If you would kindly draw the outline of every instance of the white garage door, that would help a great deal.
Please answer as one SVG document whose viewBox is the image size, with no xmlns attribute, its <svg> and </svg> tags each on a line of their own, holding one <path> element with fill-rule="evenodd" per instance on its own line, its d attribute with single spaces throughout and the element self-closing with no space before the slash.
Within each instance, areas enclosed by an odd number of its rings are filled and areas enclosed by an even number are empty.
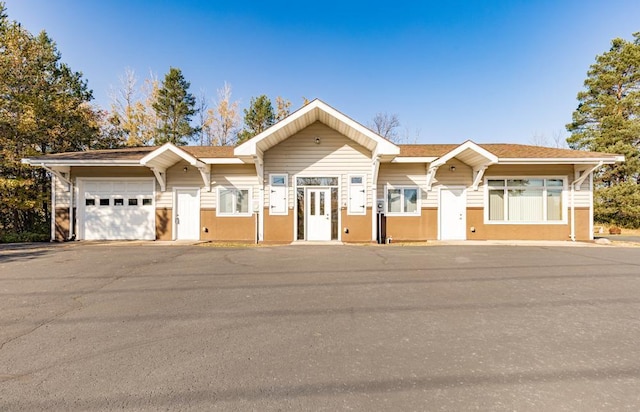
<svg viewBox="0 0 640 412">
<path fill-rule="evenodd" d="M 84 180 L 80 186 L 81 192 L 79 198 L 80 213 L 78 222 L 81 229 L 80 238 L 90 240 L 155 240 L 155 217 L 154 194 L 155 183 L 153 179 L 115 179 L 113 180 Z"/>
</svg>

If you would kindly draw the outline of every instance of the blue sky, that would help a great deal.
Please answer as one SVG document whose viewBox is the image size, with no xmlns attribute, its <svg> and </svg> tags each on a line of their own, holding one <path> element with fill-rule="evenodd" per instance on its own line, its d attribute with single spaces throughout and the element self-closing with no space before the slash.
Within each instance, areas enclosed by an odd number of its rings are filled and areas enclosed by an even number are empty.
<svg viewBox="0 0 640 412">
<path fill-rule="evenodd" d="M 142 79 L 153 70 L 161 79 L 171 66 L 181 68 L 195 96 L 204 91 L 211 100 L 225 81 L 232 85 L 234 98 L 245 108 L 253 96 L 288 97 L 295 109 L 302 104 L 302 97 L 320 99 L 358 121 L 366 125 L 377 112 L 398 113 L 403 131 L 421 143 L 458 143 L 468 139 L 481 143 L 497 142 L 530 143 L 535 135 L 554 136 L 562 132 L 577 105 L 576 96 L 596 55 L 607 51 L 614 37 L 630 39 L 633 32 L 640 31 L 640 4 L 637 0 L 441 1 L 270 1 L 254 1 L 7 0 L 8 15 L 34 33 L 44 29 L 56 41 L 64 61 L 87 78 L 98 106 L 109 107 L 109 88 L 118 85 L 118 79 L 129 66 Z"/>
</svg>

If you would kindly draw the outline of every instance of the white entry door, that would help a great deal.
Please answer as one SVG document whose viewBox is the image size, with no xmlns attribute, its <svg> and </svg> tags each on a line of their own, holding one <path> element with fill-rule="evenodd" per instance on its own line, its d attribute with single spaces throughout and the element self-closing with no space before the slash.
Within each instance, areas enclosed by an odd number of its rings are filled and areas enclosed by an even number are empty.
<svg viewBox="0 0 640 412">
<path fill-rule="evenodd" d="M 174 232 L 176 240 L 198 240 L 200 237 L 199 233 L 200 219 L 200 212 L 199 189 L 175 189 L 176 203 L 174 220 L 175 228 Z"/>
<path fill-rule="evenodd" d="M 466 240 L 466 193 L 464 188 L 443 188 L 440 190 L 439 223 L 439 238 L 442 240 Z"/>
<path fill-rule="evenodd" d="M 326 241 L 331 240 L 331 189 L 326 189 L 308 188 L 306 194 L 306 203 L 305 208 L 306 212 L 307 234 L 307 240 L 314 241 Z"/>
</svg>

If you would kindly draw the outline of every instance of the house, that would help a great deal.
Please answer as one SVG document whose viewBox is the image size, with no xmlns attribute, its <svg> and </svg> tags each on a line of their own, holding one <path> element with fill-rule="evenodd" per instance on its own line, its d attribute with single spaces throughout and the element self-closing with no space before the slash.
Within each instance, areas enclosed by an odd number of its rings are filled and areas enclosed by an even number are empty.
<svg viewBox="0 0 640 412">
<path fill-rule="evenodd" d="M 319 100 L 314 100 L 262 133 L 236 147 L 159 146 L 63 153 L 23 159 L 23 163 L 46 168 L 52 174 L 52 221 L 51 236 L 53 240 L 133 239 L 160 240 L 195 239 L 219 241 L 276 242 L 339 240 L 345 242 L 498 239 L 592 240 L 593 194 L 593 174 L 603 165 L 625 160 L 619 155 L 513 144 L 477 144 L 469 140 L 461 144 L 396 145 Z"/>
</svg>

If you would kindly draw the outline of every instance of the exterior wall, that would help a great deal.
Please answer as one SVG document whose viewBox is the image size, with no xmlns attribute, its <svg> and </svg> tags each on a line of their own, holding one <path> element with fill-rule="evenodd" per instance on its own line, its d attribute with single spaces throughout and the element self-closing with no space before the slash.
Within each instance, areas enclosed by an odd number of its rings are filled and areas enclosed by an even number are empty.
<svg viewBox="0 0 640 412">
<path fill-rule="evenodd" d="M 341 237 L 343 242 L 372 242 L 372 208 L 368 207 L 365 215 L 349 215 L 346 209 L 341 209 L 341 218 L 342 228 L 337 229 L 342 230 Z M 345 233 L 345 229 L 348 229 L 348 233 Z"/>
<path fill-rule="evenodd" d="M 438 212 L 437 208 L 426 208 L 422 207 L 420 216 L 392 216 L 386 217 L 386 238 L 392 238 L 393 242 L 400 241 L 415 241 L 432 240 L 437 239 L 438 216 Z"/>
<path fill-rule="evenodd" d="M 173 191 L 175 187 L 188 188 L 201 188 L 205 185 L 198 169 L 189 165 L 186 161 L 181 161 L 166 170 L 166 191 L 161 193 L 159 185 L 156 181 L 156 208 L 173 208 Z M 211 193 L 201 190 L 200 194 L 201 200 L 201 205 L 206 204 L 208 199 L 212 197 Z M 184 167 L 187 167 L 187 172 L 184 171 Z"/>
<path fill-rule="evenodd" d="M 269 215 L 269 208 L 265 207 L 263 210 L 264 216 L 264 242 L 269 243 L 289 243 L 293 241 L 294 221 L 294 214 L 292 210 L 288 210 L 288 215 Z"/>
<path fill-rule="evenodd" d="M 385 197 L 385 185 L 400 186 L 418 186 L 420 189 L 420 202 L 422 207 L 428 207 L 437 206 L 437 203 L 433 203 L 437 196 L 437 192 L 426 192 L 426 169 L 425 164 L 403 164 L 381 163 L 378 174 L 377 191 L 378 200 Z M 399 219 L 406 219 L 404 216 Z"/>
<path fill-rule="evenodd" d="M 156 240 L 172 240 L 172 225 L 173 221 L 172 216 L 172 208 L 156 208 Z"/>
<path fill-rule="evenodd" d="M 215 209 L 202 209 L 200 217 L 201 219 L 201 226 L 208 228 L 207 232 L 201 231 L 200 240 L 228 241 L 255 242 L 256 238 L 256 220 L 255 216 L 249 217 L 217 217 Z"/>
<path fill-rule="evenodd" d="M 371 188 L 372 184 L 371 180 L 372 176 L 371 152 L 350 139 L 320 122 L 316 122 L 277 145 L 268 150 L 264 154 L 264 166 L 265 188 L 264 206 L 269 207 L 269 174 L 287 173 L 289 178 L 288 185 L 288 206 L 290 210 L 294 207 L 295 197 L 294 193 L 295 175 L 318 176 L 340 176 L 340 204 L 345 204 L 347 198 L 348 184 L 348 174 L 354 174 L 365 175 L 367 188 L 367 208 L 372 206 Z M 320 144 L 315 143 L 316 137 L 320 138 Z"/>
<path fill-rule="evenodd" d="M 68 239 L 70 226 L 69 223 L 69 211 L 68 206 L 64 208 L 56 208 L 55 213 L 55 238 L 52 240 L 59 241 L 65 241 Z"/>
<path fill-rule="evenodd" d="M 570 222 L 566 224 L 506 224 L 490 225 L 484 223 L 484 212 L 483 208 L 467 208 L 467 238 L 470 240 L 570 240 L 570 235 L 571 229 Z M 576 240 L 590 240 L 590 214 L 588 208 L 576 208 Z M 470 231 L 472 227 L 475 228 L 475 233 Z M 567 211 L 570 221 L 570 210 Z"/>
</svg>

